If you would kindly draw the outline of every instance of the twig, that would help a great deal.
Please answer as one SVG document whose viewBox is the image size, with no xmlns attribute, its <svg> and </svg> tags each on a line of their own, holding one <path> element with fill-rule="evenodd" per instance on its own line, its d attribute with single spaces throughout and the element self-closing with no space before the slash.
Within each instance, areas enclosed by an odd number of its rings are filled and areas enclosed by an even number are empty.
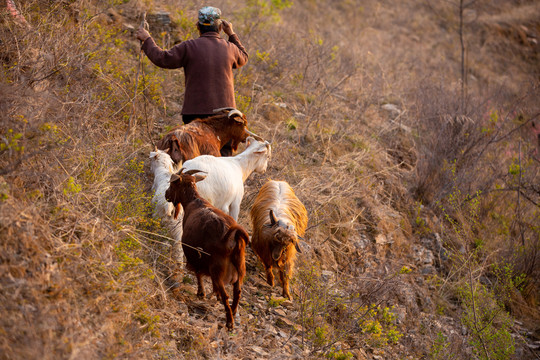
<svg viewBox="0 0 540 360">
<path fill-rule="evenodd" d="M 139 75 L 140 71 L 142 67 L 142 51 L 143 53 L 142 47 L 143 43 L 141 40 L 140 44 L 140 48 L 138 56 L 138 64 L 135 82 L 135 87 L 133 99 L 135 99 L 137 95 Z M 126 135 L 126 141 L 135 129 L 136 125 L 136 121 L 133 116 L 135 111 L 135 103 L 133 100 L 132 107 L 132 112 L 128 121 L 128 131 Z M 140 26 L 144 28 L 148 28 L 148 24 L 146 20 L 146 12 L 144 12 L 142 16 L 142 20 Z M 144 81 L 144 74 L 143 79 Z"/>
</svg>

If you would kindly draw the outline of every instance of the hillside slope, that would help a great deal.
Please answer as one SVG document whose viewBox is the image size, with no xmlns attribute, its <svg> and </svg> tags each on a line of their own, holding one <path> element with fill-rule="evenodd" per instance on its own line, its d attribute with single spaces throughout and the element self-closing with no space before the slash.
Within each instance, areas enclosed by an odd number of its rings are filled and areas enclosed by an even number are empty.
<svg viewBox="0 0 540 360">
<path fill-rule="evenodd" d="M 460 12 L 459 1 L 331 1 L 216 1 L 250 53 L 249 64 L 235 72 L 238 108 L 248 116 L 249 128 L 272 143 L 272 156 L 267 173 L 248 178 L 239 221 L 250 232 L 248 213 L 259 188 L 269 179 L 288 181 L 308 210 L 309 224 L 292 285 L 293 302 L 280 298 L 280 288 L 267 286 L 262 266 L 249 248 L 246 254 L 247 274 L 234 333 L 225 331 L 223 307 L 214 298 L 198 300 L 194 276 L 170 261 L 171 242 L 160 222 L 152 217 L 148 155 L 156 140 L 179 122 L 183 90 L 183 72 L 159 69 L 141 57 L 133 33 L 147 10 L 151 33 L 164 48 L 197 35 L 194 22 L 199 4 L 190 1 L 154 0 L 61 1 L 15 0 L 26 24 L 0 5 L 0 252 L 0 359 L 192 358 L 199 359 L 420 359 L 537 359 L 540 355 L 540 227 L 539 57 L 540 5 L 535 1 L 473 1 Z M 461 30 L 464 49 L 462 64 Z"/>
</svg>

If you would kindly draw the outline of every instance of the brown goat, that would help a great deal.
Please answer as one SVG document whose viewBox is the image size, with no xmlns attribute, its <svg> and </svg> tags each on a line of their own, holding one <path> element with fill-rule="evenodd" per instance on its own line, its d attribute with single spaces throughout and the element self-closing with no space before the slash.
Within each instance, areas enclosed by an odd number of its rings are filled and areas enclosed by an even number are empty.
<svg viewBox="0 0 540 360">
<path fill-rule="evenodd" d="M 181 164 L 185 161 L 196 157 L 200 155 L 205 155 L 221 156 L 220 149 L 232 139 L 232 146 L 233 152 L 237 150 L 239 143 L 244 142 L 249 135 L 259 138 L 261 138 L 247 130 L 247 121 L 245 115 L 236 109 L 228 108 L 213 110 L 219 114 L 203 119 L 197 119 L 188 124 L 176 127 L 164 136 L 157 144 L 157 148 L 168 152 L 175 164 Z"/>
<path fill-rule="evenodd" d="M 289 289 L 289 280 L 292 274 L 297 251 L 300 252 L 297 239 L 304 235 L 308 220 L 306 209 L 296 196 L 289 184 L 283 181 L 271 181 L 262 186 L 255 200 L 250 213 L 253 230 L 251 247 L 265 266 L 267 281 L 269 285 L 274 286 L 274 277 L 272 267 L 278 268 L 283 289 L 282 296 L 291 299 Z"/>
<path fill-rule="evenodd" d="M 196 182 L 203 180 L 207 176 L 202 174 L 197 170 L 189 170 L 184 173 L 182 168 L 178 173 L 171 176 L 170 185 L 165 194 L 165 198 L 174 204 L 176 219 L 181 204 L 184 210 L 182 244 L 187 263 L 187 268 L 196 274 L 198 285 L 197 295 L 204 298 L 205 294 L 202 278 L 203 275 L 210 276 L 213 284 L 213 291 L 225 307 L 226 317 L 226 326 L 230 331 L 234 327 L 233 318 L 236 313 L 241 293 L 241 285 L 246 272 L 245 263 L 245 248 L 249 241 L 249 235 L 233 218 L 213 206 L 199 195 L 196 188 Z M 228 302 L 229 297 L 225 289 L 225 284 L 233 284 L 233 302 L 231 307 Z"/>
</svg>

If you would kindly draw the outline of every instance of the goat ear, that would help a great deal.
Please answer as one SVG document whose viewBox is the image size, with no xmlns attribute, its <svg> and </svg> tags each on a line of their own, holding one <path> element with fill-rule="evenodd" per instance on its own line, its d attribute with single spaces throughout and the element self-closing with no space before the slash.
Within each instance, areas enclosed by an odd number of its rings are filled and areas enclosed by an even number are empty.
<svg viewBox="0 0 540 360">
<path fill-rule="evenodd" d="M 270 225 L 272 226 L 276 225 L 277 221 L 277 220 L 272 209 L 269 210 L 269 211 Z"/>
<path fill-rule="evenodd" d="M 181 205 L 182 204 L 178 203 L 175 205 L 174 214 L 174 219 L 176 220 L 178 217 L 181 209 Z"/>
</svg>

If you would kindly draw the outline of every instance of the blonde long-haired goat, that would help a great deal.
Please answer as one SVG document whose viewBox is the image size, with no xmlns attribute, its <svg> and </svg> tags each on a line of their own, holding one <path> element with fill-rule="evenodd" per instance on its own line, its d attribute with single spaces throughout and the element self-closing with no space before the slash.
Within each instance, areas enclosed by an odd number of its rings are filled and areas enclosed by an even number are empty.
<svg viewBox="0 0 540 360">
<path fill-rule="evenodd" d="M 289 280 L 292 274 L 297 251 L 301 252 L 297 240 L 304 235 L 308 221 L 307 212 L 305 207 L 296 196 L 289 184 L 283 181 L 275 181 L 271 180 L 262 186 L 254 202 L 250 214 L 253 232 L 251 242 L 252 248 L 264 265 L 268 284 L 274 286 L 273 266 L 278 268 L 283 289 L 282 296 L 291 299 L 289 289 Z"/>
<path fill-rule="evenodd" d="M 162 223 L 168 230 L 169 234 L 174 241 L 171 253 L 172 258 L 179 263 L 183 263 L 183 251 L 181 245 L 182 231 L 182 222 L 183 216 L 178 216 L 177 220 L 174 217 L 174 205 L 165 199 L 165 191 L 169 188 L 171 175 L 177 171 L 176 166 L 168 153 L 161 150 L 156 149 L 149 155 L 151 162 L 150 167 L 154 175 L 154 181 L 152 187 L 153 194 L 152 203 L 154 206 L 154 212 L 153 214 L 155 218 L 161 219 Z"/>
</svg>

